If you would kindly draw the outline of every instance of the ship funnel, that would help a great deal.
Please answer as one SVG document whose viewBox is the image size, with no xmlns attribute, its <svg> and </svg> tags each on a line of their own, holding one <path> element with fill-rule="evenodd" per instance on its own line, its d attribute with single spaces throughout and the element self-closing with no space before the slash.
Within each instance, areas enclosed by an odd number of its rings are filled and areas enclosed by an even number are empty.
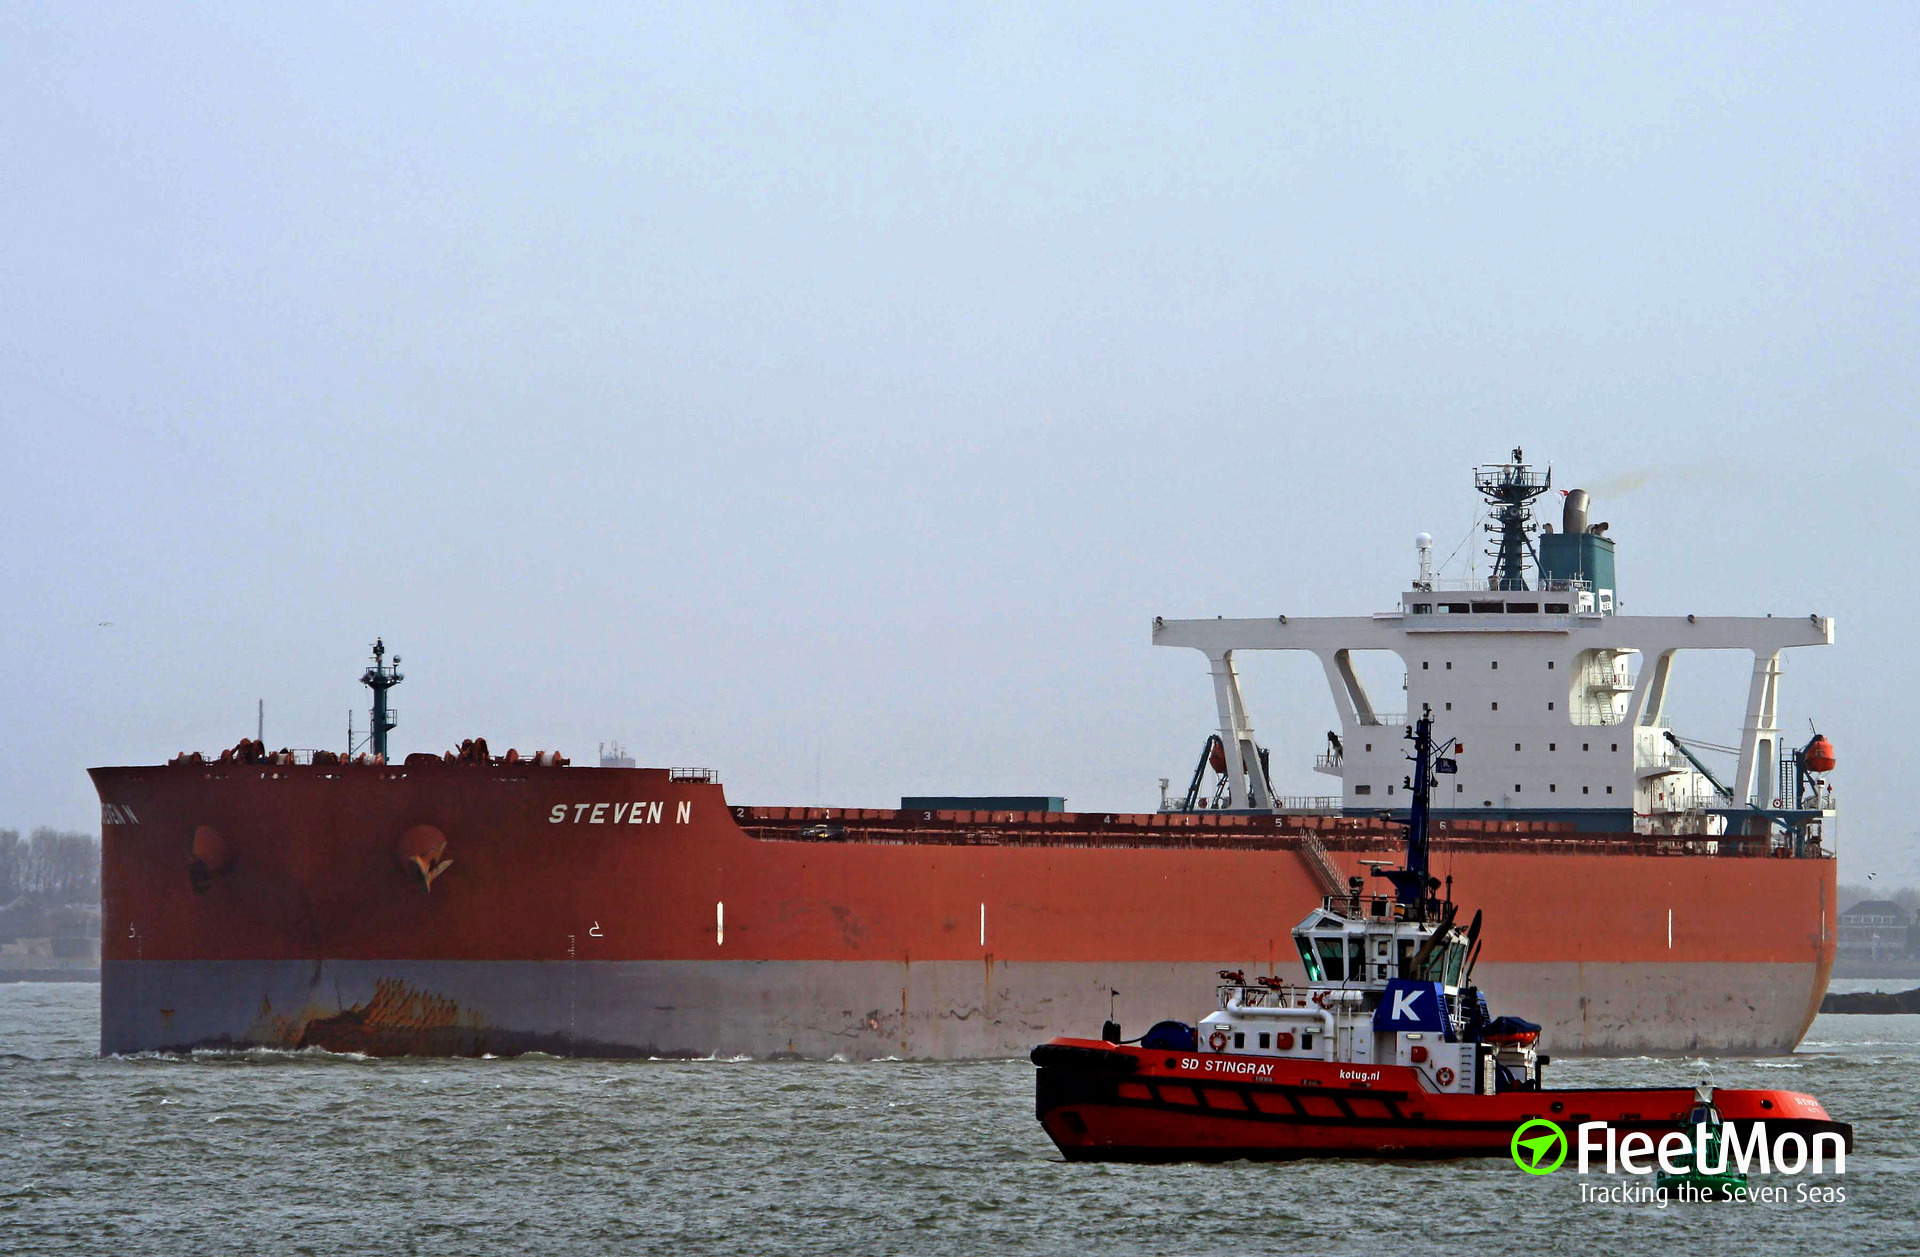
<svg viewBox="0 0 1920 1257">
<path fill-rule="evenodd" d="M 1563 510 L 1563 532 L 1575 535 L 1584 534 L 1587 530 L 1589 495 L 1585 489 L 1575 489 L 1567 492 Z"/>
</svg>

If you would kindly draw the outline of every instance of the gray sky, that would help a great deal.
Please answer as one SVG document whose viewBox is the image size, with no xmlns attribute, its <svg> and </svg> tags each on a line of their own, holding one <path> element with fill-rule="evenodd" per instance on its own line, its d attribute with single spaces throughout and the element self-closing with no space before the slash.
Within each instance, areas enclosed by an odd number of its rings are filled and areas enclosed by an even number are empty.
<svg viewBox="0 0 1920 1257">
<path fill-rule="evenodd" d="M 1185 777 L 1214 717 L 1201 657 L 1147 646 L 1151 615 L 1364 613 L 1394 605 L 1424 528 L 1450 553 L 1473 520 L 1469 468 L 1521 444 L 1612 521 L 1629 612 L 1834 614 L 1840 645 L 1787 655 L 1783 715 L 1798 730 L 1811 715 L 1839 746 L 1844 874 L 1920 882 L 1913 805 L 1916 264 L 1916 8 L 1385 8 L 1246 6 L 1200 14 L 1104 3 L 1050 13 L 824 5 L 342 8 L 10 5 L 1 10 L 0 429 L 10 719 L 0 733 L 0 825 L 98 823 L 84 768 L 233 744 L 265 698 L 270 745 L 338 746 L 376 632 L 406 658 L 398 747 L 437 751 L 477 733 L 499 750 L 626 741 L 643 763 L 717 765 L 737 801 L 885 805 L 913 792 L 1051 792 L 1087 808 L 1150 808 L 1159 776 Z M 1289 790 L 1324 791 L 1307 766 L 1333 715 L 1317 666 L 1284 656 L 1249 665 L 1251 711 Z M 1676 724 L 1709 742 L 1736 739 L 1747 664 L 1726 656 L 1679 676 Z"/>
</svg>

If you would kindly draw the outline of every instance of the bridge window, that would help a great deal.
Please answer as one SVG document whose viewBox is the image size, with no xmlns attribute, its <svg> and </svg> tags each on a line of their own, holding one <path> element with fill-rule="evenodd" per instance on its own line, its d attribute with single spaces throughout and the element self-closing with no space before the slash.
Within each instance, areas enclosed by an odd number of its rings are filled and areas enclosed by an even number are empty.
<svg viewBox="0 0 1920 1257">
<path fill-rule="evenodd" d="M 1317 983 L 1325 978 L 1318 958 L 1309 939 L 1296 937 L 1296 943 L 1309 983 Z"/>
<path fill-rule="evenodd" d="M 1427 671 L 1430 667 L 1430 663 L 1427 661 L 1422 661 L 1422 669 Z"/>
<path fill-rule="evenodd" d="M 1344 953 L 1341 938 L 1319 938 L 1317 944 L 1322 966 L 1328 980 L 1335 981 L 1344 981 L 1346 973 Z"/>
<path fill-rule="evenodd" d="M 1547 666 L 1549 670 L 1554 670 L 1555 666 L 1555 661 L 1549 660 Z"/>
</svg>

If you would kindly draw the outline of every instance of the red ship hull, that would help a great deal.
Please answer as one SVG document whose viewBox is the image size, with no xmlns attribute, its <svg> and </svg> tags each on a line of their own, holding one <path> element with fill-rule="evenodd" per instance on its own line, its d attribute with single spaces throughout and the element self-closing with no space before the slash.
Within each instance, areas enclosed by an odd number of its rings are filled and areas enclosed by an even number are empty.
<svg viewBox="0 0 1920 1257">
<path fill-rule="evenodd" d="M 532 1050 L 611 1055 L 1015 1057 L 1046 1036 L 1100 1023 L 1115 987 L 1124 1022 L 1206 1000 L 1221 965 L 1269 973 L 1294 967 L 1288 930 L 1324 894 L 1307 843 L 1318 842 L 1340 879 L 1398 852 L 1401 829 L 1376 820 L 1207 814 L 950 813 L 729 807 L 719 786 L 654 770 L 453 763 L 423 756 L 403 766 L 210 763 L 93 770 L 103 805 L 103 1051 L 310 1045 L 374 1053 L 476 1054 Z M 1479 828 L 1457 821 L 1434 836 L 1434 866 L 1466 907 L 1499 906 L 1476 977 L 1495 1000 L 1542 1020 L 1551 1052 L 1789 1052 L 1813 1019 L 1832 963 L 1833 860 L 1763 858 L 1765 842 L 1703 844 L 1633 835 L 1568 834 L 1542 824 Z M 423 830 L 444 840 L 430 888 L 422 877 Z"/>
<path fill-rule="evenodd" d="M 1508 1155 L 1514 1130 L 1532 1118 L 1546 1118 L 1572 1134 L 1582 1123 L 1601 1122 L 1621 1135 L 1641 1131 L 1654 1137 L 1683 1128 L 1694 1099 L 1693 1089 L 1551 1089 L 1483 1095 L 1432 1092 L 1413 1068 L 1156 1050 L 1062 1037 L 1035 1049 L 1038 1118 L 1068 1161 L 1278 1160 L 1317 1157 L 1441 1158 Z M 1801 1093 L 1770 1090 L 1715 1090 L 1713 1099 L 1730 1133 L 1743 1135 L 1753 1123 L 1764 1122 L 1769 1139 L 1785 1132 L 1837 1136 L 1839 1146 L 1851 1150 L 1851 1125 L 1833 1121 L 1817 1101 Z"/>
</svg>

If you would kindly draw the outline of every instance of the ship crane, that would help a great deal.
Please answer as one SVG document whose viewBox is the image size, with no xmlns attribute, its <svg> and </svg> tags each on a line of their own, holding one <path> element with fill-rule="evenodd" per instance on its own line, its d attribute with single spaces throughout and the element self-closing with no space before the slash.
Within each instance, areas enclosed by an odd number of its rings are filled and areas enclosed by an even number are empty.
<svg viewBox="0 0 1920 1257">
<path fill-rule="evenodd" d="M 1682 740 L 1669 730 L 1663 731 L 1665 740 L 1675 747 L 1714 788 L 1718 793 L 1730 802 L 1734 800 L 1733 791 L 1719 780 L 1717 776 L 1704 764 Z"/>
<path fill-rule="evenodd" d="M 1204 745 L 1189 785 L 1178 811 L 1193 812 L 1201 808 L 1201 796 L 1206 772 L 1210 766 L 1219 776 L 1210 798 L 1210 808 L 1219 809 L 1225 805 L 1229 789 L 1229 779 L 1224 743 L 1218 734 L 1212 734 Z M 1266 776 L 1270 770 L 1270 750 L 1260 746 L 1258 753 L 1262 775 Z M 1169 806 L 1163 801 L 1163 811 Z"/>
</svg>

